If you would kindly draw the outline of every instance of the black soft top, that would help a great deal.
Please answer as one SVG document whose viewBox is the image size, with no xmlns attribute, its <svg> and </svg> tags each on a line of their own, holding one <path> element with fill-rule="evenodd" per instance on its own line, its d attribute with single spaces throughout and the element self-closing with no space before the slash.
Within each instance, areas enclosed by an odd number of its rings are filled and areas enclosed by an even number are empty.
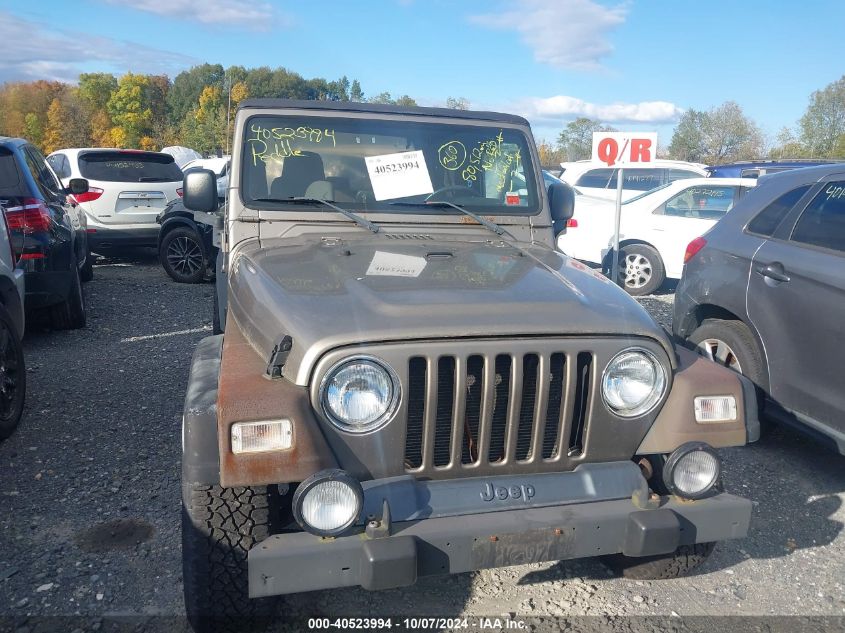
<svg viewBox="0 0 845 633">
<path fill-rule="evenodd" d="M 445 108 L 406 106 L 352 102 L 308 100 L 297 100 L 265 98 L 246 99 L 239 104 L 239 109 L 297 109 L 328 110 L 343 112 L 368 112 L 382 114 L 393 114 L 471 119 L 501 122 L 529 126 L 528 121 L 524 118 L 516 115 L 485 111 L 465 110 Z"/>
</svg>

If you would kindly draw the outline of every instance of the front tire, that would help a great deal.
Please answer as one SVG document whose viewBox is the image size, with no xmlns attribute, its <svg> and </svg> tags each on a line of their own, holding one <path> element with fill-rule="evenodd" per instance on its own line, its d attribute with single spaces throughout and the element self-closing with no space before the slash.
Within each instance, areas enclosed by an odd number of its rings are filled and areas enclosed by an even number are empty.
<svg viewBox="0 0 845 633">
<path fill-rule="evenodd" d="M 51 307 L 50 312 L 51 323 L 55 329 L 78 329 L 84 327 L 87 321 L 84 296 L 81 281 L 79 269 L 74 265 L 72 272 L 71 279 L 71 285 L 67 299 L 59 304 Z"/>
<path fill-rule="evenodd" d="M 173 280 L 179 283 L 200 283 L 204 278 L 208 263 L 201 237 L 193 230 L 187 227 L 178 227 L 168 232 L 162 240 L 159 250 L 160 261 L 165 271 Z"/>
<path fill-rule="evenodd" d="M 15 327 L 5 308 L 0 305 L 0 439 L 4 439 L 10 436 L 18 426 L 23 412 L 26 388 L 26 372 L 22 344 Z"/>
<path fill-rule="evenodd" d="M 641 296 L 651 294 L 661 287 L 666 278 L 664 264 L 657 250 L 643 243 L 633 243 L 620 247 L 619 254 L 619 283 L 627 293 L 633 296 Z"/>
<path fill-rule="evenodd" d="M 687 575 L 706 561 L 713 551 L 716 544 L 711 542 L 681 546 L 671 554 L 647 557 L 628 557 L 621 554 L 616 554 L 603 557 L 602 561 L 611 571 L 625 578 L 637 580 L 657 580 L 678 578 Z"/>
<path fill-rule="evenodd" d="M 243 631 L 263 627 L 274 614 L 277 600 L 273 598 L 250 599 L 248 593 L 247 556 L 250 549 L 271 535 L 276 522 L 269 488 L 264 486 L 233 488 L 196 484 L 183 484 L 182 535 L 183 577 L 185 607 L 188 619 L 196 633 L 215 631 Z"/>
</svg>

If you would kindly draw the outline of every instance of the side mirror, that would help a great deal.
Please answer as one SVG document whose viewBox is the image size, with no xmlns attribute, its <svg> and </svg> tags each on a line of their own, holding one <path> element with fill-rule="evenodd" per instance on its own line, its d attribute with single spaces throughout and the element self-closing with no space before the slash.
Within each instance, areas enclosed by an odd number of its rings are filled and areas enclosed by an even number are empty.
<svg viewBox="0 0 845 633">
<path fill-rule="evenodd" d="M 183 182 L 183 202 L 186 208 L 193 211 L 212 213 L 218 208 L 218 199 L 216 179 L 214 172 L 208 169 L 197 169 L 185 174 Z"/>
<path fill-rule="evenodd" d="M 69 180 L 67 191 L 72 194 L 81 194 L 85 193 L 89 191 L 89 183 L 87 179 L 81 178 L 73 178 Z"/>
<path fill-rule="evenodd" d="M 569 185 L 562 182 L 549 184 L 548 193 L 550 211 L 555 238 L 566 232 L 567 221 L 572 218 L 574 210 L 575 196 L 574 189 Z"/>
</svg>

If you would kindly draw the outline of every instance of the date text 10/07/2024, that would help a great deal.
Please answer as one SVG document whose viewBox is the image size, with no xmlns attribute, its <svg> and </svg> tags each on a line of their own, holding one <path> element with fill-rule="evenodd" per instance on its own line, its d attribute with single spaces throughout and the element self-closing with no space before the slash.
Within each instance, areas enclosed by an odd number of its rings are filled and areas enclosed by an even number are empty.
<svg viewBox="0 0 845 633">
<path fill-rule="evenodd" d="M 389 630 L 393 629 L 414 631 L 425 630 L 446 630 L 450 631 L 465 630 L 527 630 L 527 623 L 521 620 L 497 617 L 460 618 L 432 617 L 374 618 L 366 617 L 356 618 L 308 618 L 308 630 Z"/>
</svg>

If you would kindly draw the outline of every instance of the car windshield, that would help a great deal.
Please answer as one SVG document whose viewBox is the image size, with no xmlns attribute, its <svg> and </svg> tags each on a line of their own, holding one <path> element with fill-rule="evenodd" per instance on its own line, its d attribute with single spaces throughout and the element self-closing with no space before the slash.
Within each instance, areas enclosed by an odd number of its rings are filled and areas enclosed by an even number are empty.
<svg viewBox="0 0 845 633">
<path fill-rule="evenodd" d="M 527 138 L 522 131 L 504 126 L 360 118 L 255 116 L 247 120 L 243 143 L 242 198 L 247 205 L 268 209 L 292 209 L 291 205 L 274 204 L 274 200 L 288 200 L 299 197 L 331 200 L 350 210 L 398 213 L 455 213 L 446 205 L 423 206 L 425 202 L 447 201 L 473 211 L 496 215 L 527 215 L 539 212 L 539 200 Z M 394 205 L 398 201 L 418 204 Z"/>
<path fill-rule="evenodd" d="M 622 204 L 629 204 L 670 186 L 673 183 L 665 183 L 654 188 L 637 195 L 622 202 Z"/>
</svg>

